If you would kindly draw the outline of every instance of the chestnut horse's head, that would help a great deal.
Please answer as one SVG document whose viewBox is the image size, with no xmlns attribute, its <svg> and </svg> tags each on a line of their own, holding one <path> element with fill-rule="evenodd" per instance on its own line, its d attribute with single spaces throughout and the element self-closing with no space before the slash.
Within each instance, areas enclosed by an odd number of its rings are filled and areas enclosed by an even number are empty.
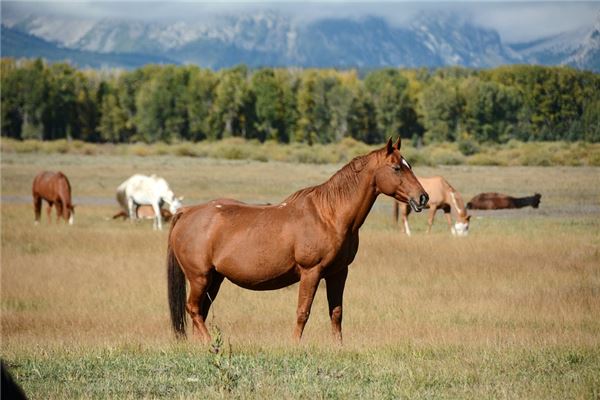
<svg viewBox="0 0 600 400">
<path fill-rule="evenodd" d="M 375 173 L 375 181 L 377 188 L 380 192 L 392 197 L 401 202 L 408 203 L 415 212 L 420 212 L 427 204 L 429 197 L 413 173 L 410 165 L 402 156 L 400 152 L 401 141 L 400 137 L 394 145 L 390 137 L 384 150 L 384 161 L 380 163 Z"/>
</svg>

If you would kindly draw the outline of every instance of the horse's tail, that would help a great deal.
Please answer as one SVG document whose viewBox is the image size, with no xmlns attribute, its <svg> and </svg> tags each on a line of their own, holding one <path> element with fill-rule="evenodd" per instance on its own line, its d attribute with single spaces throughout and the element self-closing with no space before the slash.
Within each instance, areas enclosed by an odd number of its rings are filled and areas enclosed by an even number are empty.
<svg viewBox="0 0 600 400">
<path fill-rule="evenodd" d="M 171 246 L 171 235 L 173 227 L 183 213 L 176 213 L 173 218 L 169 234 L 169 239 L 167 253 L 167 267 L 168 289 L 168 298 L 172 327 L 178 338 L 186 338 L 186 312 L 185 308 L 186 304 L 186 285 L 185 276 Z"/>
</svg>

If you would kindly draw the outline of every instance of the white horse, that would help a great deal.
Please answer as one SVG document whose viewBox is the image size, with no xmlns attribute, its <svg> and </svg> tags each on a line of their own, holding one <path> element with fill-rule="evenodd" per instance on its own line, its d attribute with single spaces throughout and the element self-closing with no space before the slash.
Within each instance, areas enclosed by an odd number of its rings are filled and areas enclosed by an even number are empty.
<svg viewBox="0 0 600 400">
<path fill-rule="evenodd" d="M 155 229 L 162 230 L 162 218 L 160 210 L 163 203 L 166 203 L 169 207 L 169 211 L 174 214 L 182 205 L 181 201 L 183 197 L 176 198 L 166 181 L 162 178 L 155 175 L 149 176 L 139 174 L 135 174 L 121 184 L 117 189 L 116 197 L 123 210 L 127 212 L 131 220 L 137 219 L 136 208 L 140 205 L 151 205 L 155 214 L 153 228 Z"/>
</svg>

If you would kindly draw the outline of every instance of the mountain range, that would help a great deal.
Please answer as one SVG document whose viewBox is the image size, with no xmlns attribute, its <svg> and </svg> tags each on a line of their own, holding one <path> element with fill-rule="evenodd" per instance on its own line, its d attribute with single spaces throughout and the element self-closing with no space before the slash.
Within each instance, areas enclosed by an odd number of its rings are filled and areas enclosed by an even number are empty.
<svg viewBox="0 0 600 400">
<path fill-rule="evenodd" d="M 362 68 L 395 67 L 435 67 L 456 65 L 479 68 L 510 64 L 567 65 L 600 72 L 600 13 L 594 25 L 567 32 L 522 43 L 505 43 L 497 31 L 478 25 L 454 13 L 444 12 L 422 12 L 405 26 L 395 26 L 382 17 L 368 16 L 360 18 L 340 17 L 326 17 L 309 21 L 300 21 L 274 11 L 263 11 L 254 13 L 221 15 L 207 20 L 193 22 L 181 20 L 165 22 L 149 22 L 131 19 L 100 19 L 70 18 L 50 15 L 2 16 L 1 55 L 13 57 L 42 57 L 52 61 L 67 60 L 80 67 L 105 68 L 134 68 L 150 63 L 194 64 L 209 68 L 218 69 L 243 63 L 249 66 Z"/>
</svg>

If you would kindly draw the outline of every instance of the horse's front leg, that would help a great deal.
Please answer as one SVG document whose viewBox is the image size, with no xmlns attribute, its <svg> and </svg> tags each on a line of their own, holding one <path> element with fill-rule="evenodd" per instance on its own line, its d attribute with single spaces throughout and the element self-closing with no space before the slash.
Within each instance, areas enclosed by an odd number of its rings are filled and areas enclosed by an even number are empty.
<svg viewBox="0 0 600 400">
<path fill-rule="evenodd" d="M 428 220 L 428 224 L 427 233 L 430 233 L 433 223 L 436 211 L 437 211 L 437 207 L 435 206 L 431 206 L 430 209 Z"/>
<path fill-rule="evenodd" d="M 134 202 L 132 197 L 130 197 L 127 199 L 128 207 L 128 212 L 130 221 L 133 221 L 137 219 L 136 211 L 134 207 Z"/>
<path fill-rule="evenodd" d="M 342 342 L 342 329 L 343 299 L 343 294 L 346 280 L 348 273 L 348 267 L 346 266 L 334 274 L 330 275 L 325 278 L 326 284 L 328 305 L 329 309 L 329 314 L 331 322 L 331 327 L 334 338 L 340 345 Z"/>
<path fill-rule="evenodd" d="M 308 320 L 311 308 L 318 285 L 321 278 L 321 269 L 317 267 L 312 268 L 307 270 L 303 270 L 301 273 L 299 289 L 296 324 L 293 337 L 296 342 L 300 342 L 305 325 Z"/>
<path fill-rule="evenodd" d="M 444 213 L 450 230 L 452 234 L 455 234 L 455 230 L 452 221 L 451 214 L 450 210 L 444 210 Z"/>
<path fill-rule="evenodd" d="M 56 221 L 58 224 L 63 216 L 63 206 L 62 202 L 58 201 L 56 203 L 55 201 L 56 213 Z"/>
<path fill-rule="evenodd" d="M 34 222 L 37 226 L 39 223 L 41 218 L 42 198 L 39 196 L 34 195 L 33 199 L 34 211 L 34 216 L 35 214 L 34 220 Z"/>
<path fill-rule="evenodd" d="M 53 203 L 52 202 L 48 202 L 46 212 L 47 212 L 48 222 L 50 225 L 51 221 L 51 217 L 52 207 Z"/>
<path fill-rule="evenodd" d="M 160 207 L 158 203 L 153 203 L 152 206 L 155 215 L 154 222 L 154 226 L 153 224 L 154 229 L 162 230 L 162 216 L 160 211 Z"/>
</svg>

